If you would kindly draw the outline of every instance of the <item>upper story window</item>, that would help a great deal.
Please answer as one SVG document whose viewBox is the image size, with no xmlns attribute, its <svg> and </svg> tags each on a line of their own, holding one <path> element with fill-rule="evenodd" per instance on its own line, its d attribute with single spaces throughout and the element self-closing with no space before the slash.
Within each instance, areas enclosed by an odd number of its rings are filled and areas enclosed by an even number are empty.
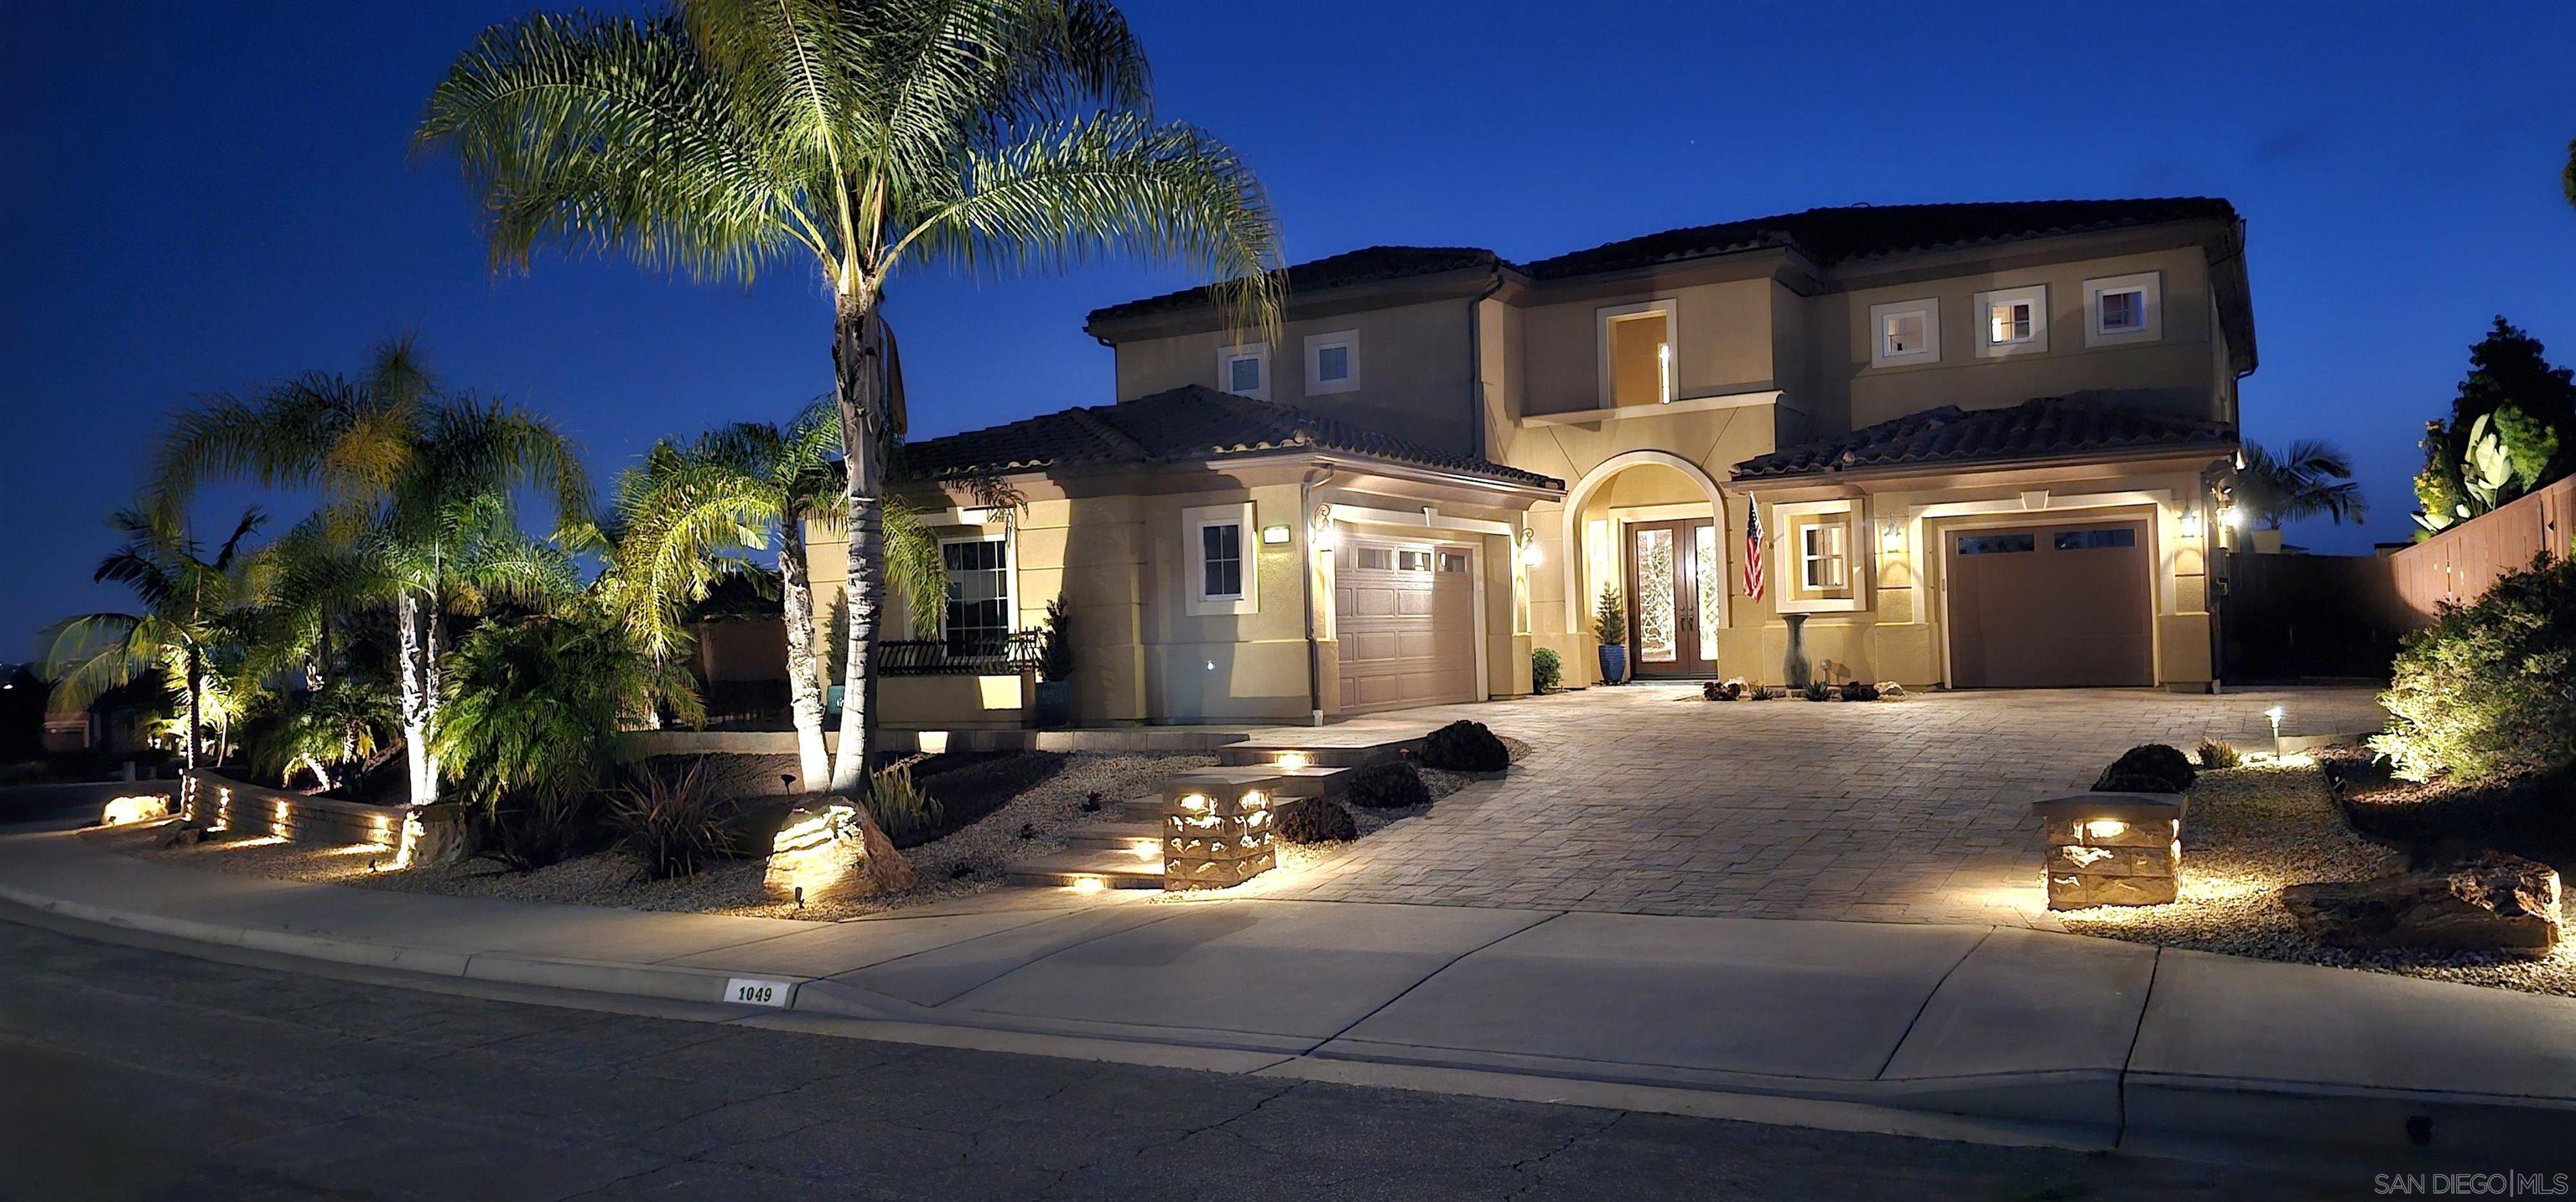
<svg viewBox="0 0 2576 1202">
<path fill-rule="evenodd" d="M 1183 509 L 1183 533 L 1187 554 L 1186 607 L 1191 614 L 1251 613 L 1257 608 L 1257 556 L 1254 542 L 1253 505 L 1246 503 Z"/>
<path fill-rule="evenodd" d="M 1355 391 L 1360 385 L 1360 366 L 1357 331 L 1347 330 L 1307 336 L 1304 341 L 1306 395 L 1325 395 Z"/>
<path fill-rule="evenodd" d="M 1938 362 L 1940 337 L 1937 299 L 1925 299 L 1872 305 L 1870 309 L 1871 327 L 1873 331 L 1872 367 Z"/>
<path fill-rule="evenodd" d="M 1977 350 L 1979 357 L 1996 357 L 2021 353 L 2045 351 L 2048 346 L 2048 314 L 2045 284 L 1977 293 L 1975 300 L 1979 321 Z"/>
<path fill-rule="evenodd" d="M 1677 368 L 1674 338 L 1674 305 L 1668 299 L 1598 310 L 1601 396 L 1605 408 L 1669 403 L 1677 398 Z"/>
<path fill-rule="evenodd" d="M 2161 338 L 2160 272 L 2144 273 L 2095 279 L 2085 281 L 2087 320 L 2086 345 L 2117 345 L 2122 343 L 2156 341 Z"/>
<path fill-rule="evenodd" d="M 1265 343 L 1219 350 L 1217 358 L 1217 373 L 1219 386 L 1223 391 L 1259 400 L 1269 400 L 1270 373 L 1269 350 Z"/>
</svg>

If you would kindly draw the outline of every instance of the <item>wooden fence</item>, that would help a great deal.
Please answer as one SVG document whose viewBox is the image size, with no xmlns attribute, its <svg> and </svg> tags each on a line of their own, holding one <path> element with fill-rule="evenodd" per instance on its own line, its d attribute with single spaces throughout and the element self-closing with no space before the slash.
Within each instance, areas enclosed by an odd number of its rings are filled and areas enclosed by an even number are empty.
<svg viewBox="0 0 2576 1202">
<path fill-rule="evenodd" d="M 2576 476 L 2555 482 L 2494 511 L 2457 524 L 2431 538 L 2388 556 L 2397 601 L 2413 627 L 2430 623 L 2440 602 L 2474 600 L 2503 575 L 2526 567 L 2543 551 L 2563 558 L 2571 553 L 2571 533 L 2576 533 Z"/>
</svg>

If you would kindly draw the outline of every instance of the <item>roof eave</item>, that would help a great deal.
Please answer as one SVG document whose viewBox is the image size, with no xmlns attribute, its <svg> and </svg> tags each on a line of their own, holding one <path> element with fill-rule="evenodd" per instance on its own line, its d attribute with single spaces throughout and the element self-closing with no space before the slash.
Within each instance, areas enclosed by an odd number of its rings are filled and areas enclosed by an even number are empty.
<svg viewBox="0 0 2576 1202">
<path fill-rule="evenodd" d="M 1964 470 L 2040 468 L 2103 463 L 2121 463 L 2170 457 L 2180 458 L 2231 453 L 2241 447 L 2241 438 L 2230 437 L 2046 455 L 1943 459 L 1842 469 L 1730 477 L 1730 483 L 1747 490 L 1777 487 L 1807 486 L 1840 481 L 1865 481 L 1942 474 Z"/>
</svg>

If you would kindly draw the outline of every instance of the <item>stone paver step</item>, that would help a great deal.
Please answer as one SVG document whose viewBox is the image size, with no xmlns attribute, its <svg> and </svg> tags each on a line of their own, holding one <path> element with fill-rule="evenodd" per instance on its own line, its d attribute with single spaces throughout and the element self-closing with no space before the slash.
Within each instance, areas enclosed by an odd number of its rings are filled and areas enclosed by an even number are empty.
<svg viewBox="0 0 2576 1202">
<path fill-rule="evenodd" d="M 1117 813 L 1129 820 L 1154 820 L 1163 816 L 1167 803 L 1166 795 L 1169 789 L 1195 785 L 1219 790 L 1266 778 L 1279 778 L 1282 782 L 1277 792 L 1281 800 L 1339 794 L 1352 767 L 1321 766 L 1292 769 L 1237 766 L 1180 773 L 1168 778 L 1165 789 L 1132 797 L 1121 802 Z"/>
<path fill-rule="evenodd" d="M 1080 886 L 1084 881 L 1094 881 L 1108 889 L 1161 889 L 1164 880 L 1160 855 L 1145 860 L 1130 852 L 1102 848 L 1074 849 L 1015 862 L 1005 867 L 1006 883 L 1023 886 L 1052 887 Z"/>
<path fill-rule="evenodd" d="M 1130 819 L 1097 823 L 1064 832 L 1060 837 L 1071 848 L 1128 850 L 1157 844 L 1162 835 L 1159 821 L 1148 819 Z"/>
<path fill-rule="evenodd" d="M 1315 746 L 1292 743 L 1238 743 L 1216 749 L 1219 763 L 1224 766 L 1279 766 L 1285 763 L 1301 763 L 1312 766 L 1355 767 L 1401 758 L 1404 752 L 1418 746 L 1420 739 L 1396 739 L 1373 743 L 1345 746 Z"/>
</svg>

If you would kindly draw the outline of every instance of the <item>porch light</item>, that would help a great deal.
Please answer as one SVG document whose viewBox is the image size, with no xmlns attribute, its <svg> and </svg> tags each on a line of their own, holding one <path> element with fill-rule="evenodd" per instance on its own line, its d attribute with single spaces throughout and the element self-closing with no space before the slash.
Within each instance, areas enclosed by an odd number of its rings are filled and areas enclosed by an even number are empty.
<svg viewBox="0 0 2576 1202">
<path fill-rule="evenodd" d="M 1519 557 L 1524 566 L 1535 567 L 1540 564 L 1542 557 L 1535 531 L 1525 526 L 1519 533 Z"/>
<path fill-rule="evenodd" d="M 2230 503 L 2217 512 L 2217 520 L 2223 525 L 2243 529 L 2248 525 L 2247 516 L 2241 507 Z"/>
<path fill-rule="evenodd" d="M 1261 542 L 1266 545 L 1284 545 L 1291 541 L 1291 528 L 1285 523 L 1265 525 L 1261 531 Z"/>
<path fill-rule="evenodd" d="M 1880 544 L 1883 551 L 1892 554 L 1902 555 L 1906 549 L 1906 532 L 1904 524 L 1898 520 L 1882 523 Z"/>
<path fill-rule="evenodd" d="M 2188 539 L 2198 539 L 2204 535 L 2204 520 L 2198 509 L 2187 509 L 2178 518 L 2178 527 L 2181 536 Z"/>
<path fill-rule="evenodd" d="M 1275 778 L 1261 778 L 1210 790 L 1188 785 L 1175 786 L 1163 823 L 1164 888 L 1170 891 L 1221 888 L 1238 884 L 1275 866 L 1276 858 L 1271 836 L 1271 800 L 1282 782 Z"/>
<path fill-rule="evenodd" d="M 1332 507 L 1328 504 L 1318 504 L 1310 518 L 1310 541 L 1317 550 L 1328 550 L 1332 548 L 1335 540 L 1333 528 Z"/>
</svg>

